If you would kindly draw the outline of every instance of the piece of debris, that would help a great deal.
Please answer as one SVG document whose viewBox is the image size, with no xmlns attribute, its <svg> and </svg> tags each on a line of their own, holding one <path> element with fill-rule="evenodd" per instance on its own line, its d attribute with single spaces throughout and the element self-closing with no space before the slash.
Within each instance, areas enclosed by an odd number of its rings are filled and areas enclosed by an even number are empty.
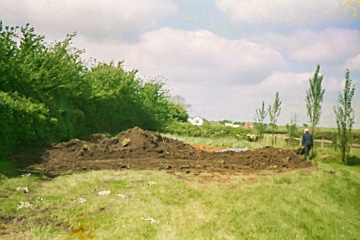
<svg viewBox="0 0 360 240">
<path fill-rule="evenodd" d="M 115 195 L 122 198 L 126 198 L 128 196 L 124 194 L 117 194 Z"/>
<path fill-rule="evenodd" d="M 24 208 L 33 208 L 32 204 L 31 204 L 28 202 L 24 202 L 20 201 L 20 205 L 17 206 L 17 210 Z"/>
<path fill-rule="evenodd" d="M 217 151 L 218 152 L 244 152 L 248 151 L 248 148 L 227 148 L 229 149 L 225 149 Z"/>
<path fill-rule="evenodd" d="M 98 192 L 98 195 L 109 195 L 111 191 L 109 190 L 106 190 Z"/>
<path fill-rule="evenodd" d="M 151 180 L 148 184 L 150 185 L 148 186 L 151 186 L 157 184 L 156 182 L 152 181 Z"/>
<path fill-rule="evenodd" d="M 28 187 L 17 187 L 16 189 L 17 191 L 21 191 L 25 193 L 28 193 L 29 192 Z"/>
<path fill-rule="evenodd" d="M 121 147 L 126 147 L 127 146 L 131 143 L 131 139 L 129 138 L 124 138 L 121 144 L 123 146 Z"/>
<path fill-rule="evenodd" d="M 150 223 L 154 223 L 158 224 L 161 222 L 150 217 L 146 217 L 148 218 L 141 218 L 146 221 L 150 221 Z"/>
</svg>

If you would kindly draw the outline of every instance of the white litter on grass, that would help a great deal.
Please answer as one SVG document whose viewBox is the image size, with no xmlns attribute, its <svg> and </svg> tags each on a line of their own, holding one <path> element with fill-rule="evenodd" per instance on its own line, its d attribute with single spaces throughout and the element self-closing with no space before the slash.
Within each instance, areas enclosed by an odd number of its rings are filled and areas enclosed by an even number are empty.
<svg viewBox="0 0 360 240">
<path fill-rule="evenodd" d="M 28 202 L 24 202 L 20 201 L 20 205 L 17 206 L 17 210 L 24 208 L 33 208 L 32 204 L 31 204 Z"/>
<path fill-rule="evenodd" d="M 146 217 L 148 218 L 141 218 L 146 221 L 150 221 L 150 223 L 154 223 L 158 224 L 161 222 L 150 217 Z"/>
<path fill-rule="evenodd" d="M 98 195 L 108 195 L 112 192 L 109 190 L 106 190 L 98 192 Z"/>
<path fill-rule="evenodd" d="M 115 195 L 122 198 L 125 198 L 128 197 L 124 194 L 117 194 Z"/>
<path fill-rule="evenodd" d="M 45 201 L 45 199 L 41 197 L 37 197 L 36 202 L 34 203 L 39 204 L 44 201 Z"/>
<path fill-rule="evenodd" d="M 148 184 L 150 185 L 148 186 L 151 186 L 157 184 L 156 182 L 152 181 L 151 180 Z"/>
<path fill-rule="evenodd" d="M 25 193 L 28 193 L 29 192 L 28 187 L 17 187 L 16 189 L 17 191 L 21 191 Z"/>
<path fill-rule="evenodd" d="M 82 204 L 86 202 L 86 199 L 81 197 L 80 197 L 78 201 L 81 205 Z"/>
</svg>

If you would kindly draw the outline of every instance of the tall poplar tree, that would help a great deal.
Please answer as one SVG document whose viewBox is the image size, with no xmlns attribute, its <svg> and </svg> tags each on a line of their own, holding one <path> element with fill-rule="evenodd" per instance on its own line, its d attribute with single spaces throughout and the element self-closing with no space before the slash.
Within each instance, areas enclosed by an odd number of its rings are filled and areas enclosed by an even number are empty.
<svg viewBox="0 0 360 240">
<path fill-rule="evenodd" d="M 292 148 L 292 144 L 294 137 L 295 139 L 295 134 L 297 130 L 296 121 L 296 115 L 295 115 L 286 126 L 287 130 L 288 130 L 289 144 L 290 149 Z"/>
<path fill-rule="evenodd" d="M 262 102 L 262 107 L 258 109 L 256 109 L 255 122 L 255 130 L 256 128 L 258 135 L 259 133 L 259 139 L 261 140 L 263 137 L 265 129 L 266 128 L 263 122 L 267 115 L 267 111 L 265 109 L 265 104 L 263 100 Z"/>
<path fill-rule="evenodd" d="M 282 101 L 281 102 L 279 98 L 279 94 L 280 93 L 276 92 L 275 100 L 272 106 L 270 105 L 269 104 L 268 111 L 270 119 L 270 123 L 272 130 L 272 147 L 274 144 L 274 133 L 275 129 L 277 126 L 276 124 L 279 116 L 280 114 L 281 109 L 281 105 Z"/>
<path fill-rule="evenodd" d="M 339 147 L 341 155 L 342 164 L 347 165 L 348 163 L 348 156 L 350 151 L 351 143 L 351 135 L 352 127 L 354 123 L 354 112 L 352 106 L 352 99 L 354 95 L 355 91 L 355 87 L 352 83 L 352 81 L 349 77 L 349 72 L 347 69 L 345 79 L 345 86 L 343 90 L 343 95 L 339 95 L 338 100 L 338 105 L 334 109 L 336 116 L 336 120 L 338 132 Z"/>
<path fill-rule="evenodd" d="M 311 132 L 313 136 L 314 140 L 315 138 L 315 133 L 316 127 L 319 122 L 321 114 L 321 105 L 323 101 L 323 97 L 326 90 L 322 88 L 322 84 L 323 76 L 319 74 L 320 69 L 320 65 L 318 64 L 315 72 L 313 78 L 309 79 L 310 87 L 307 92 L 306 99 L 307 115 L 309 116 L 311 125 Z"/>
</svg>

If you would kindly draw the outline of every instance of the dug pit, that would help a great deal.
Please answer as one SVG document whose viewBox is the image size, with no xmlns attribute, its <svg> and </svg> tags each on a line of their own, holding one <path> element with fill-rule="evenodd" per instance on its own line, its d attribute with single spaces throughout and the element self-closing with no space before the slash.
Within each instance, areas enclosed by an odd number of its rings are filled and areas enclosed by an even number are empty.
<svg viewBox="0 0 360 240">
<path fill-rule="evenodd" d="M 268 147 L 240 152 L 229 151 L 221 152 L 213 152 L 197 148 L 183 142 L 168 138 L 150 131 L 145 131 L 136 127 L 122 132 L 113 138 L 108 138 L 101 134 L 94 135 L 85 140 L 74 139 L 70 141 L 46 146 L 42 145 L 21 149 L 14 155 L 13 159 L 24 172 L 40 173 L 51 176 L 56 176 L 68 172 L 77 172 L 93 170 L 159 170 L 174 174 L 181 173 L 185 175 L 218 174 L 228 175 L 239 174 L 252 174 L 265 171 L 280 172 L 311 167 L 312 163 L 305 160 L 293 151 L 287 149 Z"/>
</svg>

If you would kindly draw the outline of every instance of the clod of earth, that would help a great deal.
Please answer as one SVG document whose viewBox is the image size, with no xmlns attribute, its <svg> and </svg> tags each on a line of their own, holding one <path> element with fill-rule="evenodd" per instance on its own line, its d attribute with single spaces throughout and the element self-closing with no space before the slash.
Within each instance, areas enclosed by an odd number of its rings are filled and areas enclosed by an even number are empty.
<svg viewBox="0 0 360 240">
<path fill-rule="evenodd" d="M 55 176 L 59 175 L 63 172 L 77 172 L 93 170 L 109 169 L 122 170 L 128 169 L 137 170 L 163 170 L 170 173 L 180 172 L 193 173 L 197 175 L 200 173 L 219 173 L 223 174 L 250 173 L 266 170 L 278 172 L 301 168 L 311 167 L 312 163 L 306 161 L 293 151 L 286 149 L 268 147 L 252 150 L 236 152 L 232 151 L 218 152 L 211 152 L 197 148 L 179 141 L 164 137 L 151 131 L 145 131 L 137 127 L 122 132 L 113 138 L 108 138 L 104 135 L 98 134 L 94 137 L 89 137 L 87 141 L 85 140 L 74 139 L 70 141 L 46 146 L 37 145 L 30 148 L 19 149 L 14 157 L 13 157 L 23 172 L 34 172 L 46 174 L 50 176 Z"/>
<path fill-rule="evenodd" d="M 131 141 L 130 138 L 125 138 L 122 142 L 122 147 L 125 147 L 129 145 Z"/>
</svg>

